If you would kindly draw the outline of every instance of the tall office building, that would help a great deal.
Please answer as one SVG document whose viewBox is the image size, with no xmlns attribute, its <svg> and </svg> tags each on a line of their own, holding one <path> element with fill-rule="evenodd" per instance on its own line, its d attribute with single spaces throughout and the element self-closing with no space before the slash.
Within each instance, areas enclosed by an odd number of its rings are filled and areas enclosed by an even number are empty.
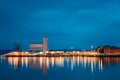
<svg viewBox="0 0 120 80">
<path fill-rule="evenodd" d="M 46 51 L 48 50 L 48 39 L 49 38 L 45 37 L 43 39 L 43 50 Z"/>
</svg>

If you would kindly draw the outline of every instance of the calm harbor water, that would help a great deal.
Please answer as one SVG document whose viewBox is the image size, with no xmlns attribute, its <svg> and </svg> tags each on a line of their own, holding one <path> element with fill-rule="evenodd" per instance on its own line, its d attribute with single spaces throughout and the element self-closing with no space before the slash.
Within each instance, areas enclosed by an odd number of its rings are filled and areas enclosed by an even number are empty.
<svg viewBox="0 0 120 80">
<path fill-rule="evenodd" d="M 104 58 L 94 57 L 11 57 L 5 58 L 7 57 L 1 57 L 0 60 L 0 80 L 120 80 L 120 58 L 118 57 L 108 57 Z"/>
</svg>

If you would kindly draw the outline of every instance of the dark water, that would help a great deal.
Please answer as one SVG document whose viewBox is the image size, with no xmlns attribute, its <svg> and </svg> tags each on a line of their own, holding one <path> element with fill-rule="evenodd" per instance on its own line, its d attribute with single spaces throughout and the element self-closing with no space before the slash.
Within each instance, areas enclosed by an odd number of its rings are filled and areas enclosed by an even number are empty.
<svg viewBox="0 0 120 80">
<path fill-rule="evenodd" d="M 1 57 L 0 62 L 0 80 L 120 80 L 120 58 L 107 58 L 89 57 L 49 57 L 51 58 L 47 57 L 12 57 L 4 58 L 6 57 Z"/>
</svg>

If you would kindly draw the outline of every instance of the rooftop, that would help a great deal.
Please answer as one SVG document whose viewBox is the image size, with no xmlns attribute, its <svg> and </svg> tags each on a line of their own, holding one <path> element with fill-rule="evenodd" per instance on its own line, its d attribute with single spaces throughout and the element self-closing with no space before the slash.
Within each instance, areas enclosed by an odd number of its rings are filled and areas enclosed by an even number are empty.
<svg viewBox="0 0 120 80">
<path fill-rule="evenodd" d="M 43 44 L 43 42 L 32 42 L 29 44 Z"/>
</svg>

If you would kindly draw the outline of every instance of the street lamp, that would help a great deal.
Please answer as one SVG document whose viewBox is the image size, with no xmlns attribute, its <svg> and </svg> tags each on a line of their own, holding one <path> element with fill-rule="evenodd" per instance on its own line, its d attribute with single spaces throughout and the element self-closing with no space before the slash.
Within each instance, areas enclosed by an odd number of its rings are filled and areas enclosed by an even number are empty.
<svg viewBox="0 0 120 80">
<path fill-rule="evenodd" d="M 94 47 L 95 46 L 91 45 L 91 53 L 92 51 Z"/>
</svg>

